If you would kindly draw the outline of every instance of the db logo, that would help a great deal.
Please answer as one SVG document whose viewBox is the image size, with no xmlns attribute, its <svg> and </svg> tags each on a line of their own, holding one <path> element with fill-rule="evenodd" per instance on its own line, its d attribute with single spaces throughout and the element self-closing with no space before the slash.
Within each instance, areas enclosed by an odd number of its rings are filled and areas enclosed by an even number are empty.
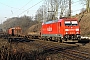
<svg viewBox="0 0 90 60">
<path fill-rule="evenodd" d="M 52 27 L 49 26 L 47 29 L 47 31 L 52 31 Z"/>
</svg>

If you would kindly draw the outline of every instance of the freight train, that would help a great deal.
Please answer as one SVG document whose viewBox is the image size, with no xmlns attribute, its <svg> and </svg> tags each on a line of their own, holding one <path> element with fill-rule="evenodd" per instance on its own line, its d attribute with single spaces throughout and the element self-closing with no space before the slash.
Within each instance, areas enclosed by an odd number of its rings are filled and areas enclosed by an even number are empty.
<svg viewBox="0 0 90 60">
<path fill-rule="evenodd" d="M 70 40 L 74 41 L 77 40 L 77 41 L 81 39 L 80 31 L 80 27 L 77 19 L 75 18 L 61 18 L 61 19 L 49 21 L 42 23 L 42 26 L 40 32 L 40 36 L 39 34 L 38 37 L 36 33 L 34 37 L 32 36 L 34 35 L 28 35 L 26 36 L 25 34 L 25 37 L 31 37 L 35 38 L 36 37 L 37 39 L 37 37 L 43 40 L 55 40 L 59 42 L 61 42 Z M 23 34 L 22 33 L 22 29 L 19 27 L 15 27 L 8 29 L 8 33 L 9 35 L 18 36 L 22 36 Z"/>
<path fill-rule="evenodd" d="M 80 40 L 81 39 L 80 32 L 80 27 L 77 19 L 75 18 L 62 18 L 58 20 L 54 20 L 42 23 L 41 32 L 41 38 L 44 40 L 55 40 L 59 42 L 71 40 Z"/>
</svg>

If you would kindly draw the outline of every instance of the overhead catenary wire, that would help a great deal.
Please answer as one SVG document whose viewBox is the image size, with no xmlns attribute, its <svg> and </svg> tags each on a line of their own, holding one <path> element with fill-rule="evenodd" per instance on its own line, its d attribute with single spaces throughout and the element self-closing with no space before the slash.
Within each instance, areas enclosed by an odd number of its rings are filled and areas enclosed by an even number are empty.
<svg viewBox="0 0 90 60">
<path fill-rule="evenodd" d="M 30 0 L 30 1 L 25 4 L 25 5 L 20 8 L 16 8 L 8 5 L 1 2 L 0 3 L 1 4 L 10 8 L 21 10 L 22 9 L 32 1 L 33 0 Z M 12 11 L 12 10 L 11 9 L 11 11 Z"/>
<path fill-rule="evenodd" d="M 82 6 L 82 4 L 80 4 L 80 0 L 74 2 L 72 2 L 72 6 L 70 7 L 74 7 L 77 6 L 75 9 L 77 10 L 74 10 L 70 13 L 76 13 L 76 14 L 81 12 L 83 8 L 84 10 L 85 7 L 84 6 L 81 8 L 77 8 L 79 3 L 79 6 Z"/>
<path fill-rule="evenodd" d="M 34 5 L 24 11 L 18 15 L 18 16 L 22 14 L 35 6 L 41 3 L 43 0 L 40 1 Z"/>
<path fill-rule="evenodd" d="M 25 10 L 21 13 L 22 14 L 35 6 L 41 3 L 43 0 L 40 1 L 29 8 Z M 10 12 L 13 14 L 15 13 L 11 10 Z M 13 7 L 11 7 L 7 5 L 5 5 L 11 8 L 15 8 Z M 20 13 L 19 15 L 17 13 L 18 18 L 19 17 Z M 31 2 L 28 2 L 26 5 L 27 5 L 27 4 Z M 23 6 L 24 8 L 25 6 L 25 5 Z M 19 9 L 21 8 L 16 8 Z M 9 16 L 8 18 L 10 18 Z"/>
<path fill-rule="evenodd" d="M 18 10 L 21 10 L 22 9 L 32 1 L 33 0 L 31 0 L 28 2 L 23 6 Z"/>
<path fill-rule="evenodd" d="M 0 2 L 0 4 L 1 4 L 10 8 L 18 9 L 20 8 L 16 8 L 8 5 Z"/>
<path fill-rule="evenodd" d="M 80 2 L 80 0 L 78 1 L 72 2 L 72 4 L 74 4 Z"/>
<path fill-rule="evenodd" d="M 22 14 L 27 11 L 28 14 L 28 10 L 32 8 L 44 0 L 41 0 L 41 1 L 32 6 L 24 11 L 18 15 L 18 16 Z M 24 8 L 25 6 L 31 2 L 31 0 L 30 1 L 20 8 L 16 8 L 20 10 Z M 76 1 L 76 2 L 71 3 L 74 4 L 80 1 Z M 15 8 L 13 7 L 11 7 L 5 4 L 7 6 L 11 8 Z M 12 14 L 14 14 L 14 13 L 11 9 Z M 74 12 L 75 12 L 75 11 L 74 10 Z"/>
<path fill-rule="evenodd" d="M 79 1 L 73 2 L 72 3 L 72 7 L 78 5 L 78 2 L 80 6 L 81 5 L 82 5 L 80 2 L 80 0 Z"/>
<path fill-rule="evenodd" d="M 20 10 L 32 1 L 33 0 L 30 0 L 30 1 L 20 8 L 16 8 L 8 5 L 1 2 L 0 3 L 1 4 L 8 7 Z"/>
<path fill-rule="evenodd" d="M 31 0 L 25 4 L 25 5 L 18 9 L 16 12 L 24 8 L 25 6 L 28 5 L 32 0 Z M 12 14 L 14 13 L 11 10 Z M 15 12 L 14 12 L 15 13 Z"/>
<path fill-rule="evenodd" d="M 0 4 L 2 4 L 10 8 L 17 9 L 17 10 L 21 10 L 22 8 L 23 12 L 22 12 L 18 15 L 17 13 L 18 16 L 24 13 L 25 12 L 27 12 L 28 14 L 29 10 L 30 9 L 37 5 L 41 2 L 43 1 L 41 1 L 39 2 L 29 8 L 28 6 L 28 9 L 24 10 L 23 9 L 26 5 L 30 3 L 31 0 L 30 1 L 25 4 L 25 5 L 20 8 L 16 8 L 8 5 L 6 4 L 4 4 L 0 2 Z M 78 9 L 73 11 L 70 13 L 74 13 L 81 10 L 80 8 L 80 10 Z M 76 5 L 79 1 L 74 2 L 72 4 L 73 6 L 72 7 Z M 14 14 L 13 10 L 10 10 L 11 13 Z"/>
</svg>

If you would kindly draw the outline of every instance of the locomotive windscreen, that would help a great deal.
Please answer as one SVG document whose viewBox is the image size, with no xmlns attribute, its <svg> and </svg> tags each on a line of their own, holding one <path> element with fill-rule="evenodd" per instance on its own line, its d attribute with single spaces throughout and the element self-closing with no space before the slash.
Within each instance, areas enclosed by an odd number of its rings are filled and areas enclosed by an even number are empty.
<svg viewBox="0 0 90 60">
<path fill-rule="evenodd" d="M 77 26 L 78 24 L 78 22 L 76 21 L 71 21 L 72 25 Z"/>
<path fill-rule="evenodd" d="M 76 21 L 65 21 L 65 26 L 77 26 L 78 24 L 78 22 Z"/>
</svg>

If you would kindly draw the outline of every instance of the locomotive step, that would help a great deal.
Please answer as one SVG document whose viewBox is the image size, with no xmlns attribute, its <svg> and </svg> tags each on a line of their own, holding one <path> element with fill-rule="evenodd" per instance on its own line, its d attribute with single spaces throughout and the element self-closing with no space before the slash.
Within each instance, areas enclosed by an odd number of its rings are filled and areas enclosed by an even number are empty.
<svg viewBox="0 0 90 60">
<path fill-rule="evenodd" d="M 66 40 L 68 41 L 63 41 L 63 43 L 69 43 L 73 44 L 78 43 L 78 40 Z"/>
</svg>

